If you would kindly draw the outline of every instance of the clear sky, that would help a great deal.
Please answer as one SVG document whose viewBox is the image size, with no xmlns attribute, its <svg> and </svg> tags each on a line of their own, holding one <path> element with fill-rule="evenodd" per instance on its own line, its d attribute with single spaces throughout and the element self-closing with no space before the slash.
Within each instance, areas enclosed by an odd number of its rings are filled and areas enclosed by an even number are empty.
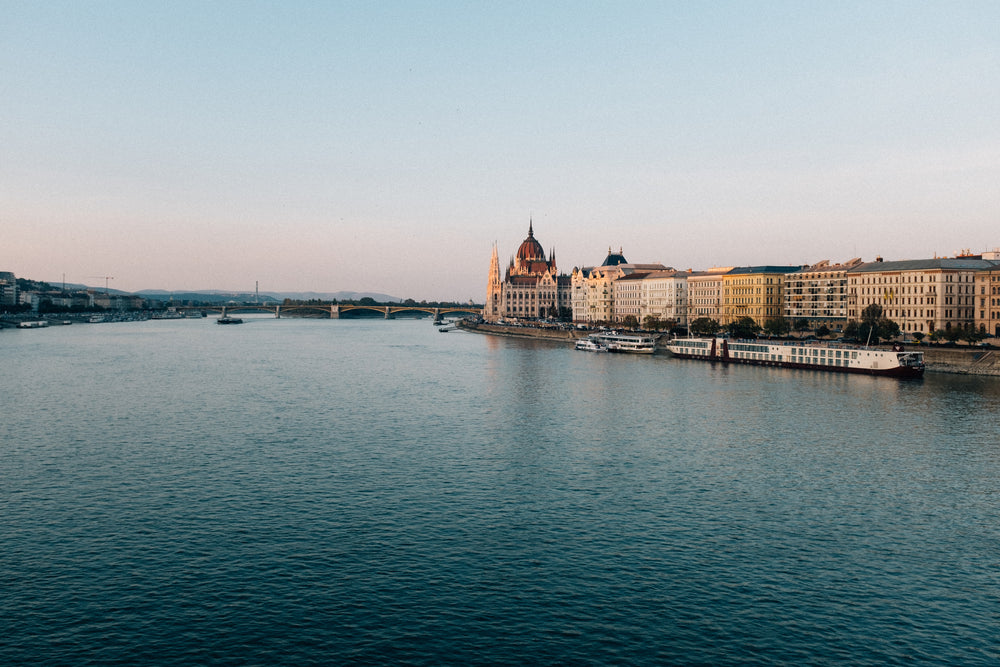
<svg viewBox="0 0 1000 667">
<path fill-rule="evenodd" d="M 114 289 L 222 289 L 276 291 L 373 291 L 422 300 L 482 300 L 493 241 L 506 263 L 533 223 L 536 236 L 564 270 L 600 263 L 611 245 L 631 261 L 698 269 L 714 266 L 932 257 L 1000 247 L 1000 1 L 623 2 L 322 2 L 186 1 L 62 2 L 0 0 L 0 268 L 24 277 L 102 285 L 107 274 Z"/>
</svg>

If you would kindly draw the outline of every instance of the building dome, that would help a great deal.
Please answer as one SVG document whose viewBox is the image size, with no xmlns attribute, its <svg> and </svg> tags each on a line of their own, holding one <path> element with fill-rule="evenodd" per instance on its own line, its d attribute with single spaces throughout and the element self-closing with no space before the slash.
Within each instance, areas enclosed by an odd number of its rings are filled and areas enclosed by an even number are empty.
<svg viewBox="0 0 1000 667">
<path fill-rule="evenodd" d="M 528 236 L 519 247 L 515 258 L 520 262 L 545 261 L 545 254 L 541 245 L 533 236 L 532 224 L 529 221 L 529 231 Z"/>
<path fill-rule="evenodd" d="M 615 266 L 628 263 L 624 257 L 621 249 L 618 254 L 612 252 L 611 248 L 609 248 L 608 254 L 602 265 L 603 266 Z"/>
</svg>

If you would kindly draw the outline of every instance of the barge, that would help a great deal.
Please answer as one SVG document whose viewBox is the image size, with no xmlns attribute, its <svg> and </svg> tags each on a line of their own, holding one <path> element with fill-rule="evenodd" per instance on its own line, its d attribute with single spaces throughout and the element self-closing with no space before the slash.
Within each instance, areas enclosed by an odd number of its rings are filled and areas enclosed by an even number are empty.
<svg viewBox="0 0 1000 667">
<path fill-rule="evenodd" d="M 673 356 L 683 359 L 692 359 L 708 361 L 875 375 L 903 378 L 918 378 L 923 376 L 925 366 L 922 352 L 907 351 L 900 345 L 894 345 L 892 349 L 877 349 L 833 343 L 769 342 L 754 340 L 732 340 L 725 338 L 680 338 L 669 342 L 666 347 Z"/>
</svg>

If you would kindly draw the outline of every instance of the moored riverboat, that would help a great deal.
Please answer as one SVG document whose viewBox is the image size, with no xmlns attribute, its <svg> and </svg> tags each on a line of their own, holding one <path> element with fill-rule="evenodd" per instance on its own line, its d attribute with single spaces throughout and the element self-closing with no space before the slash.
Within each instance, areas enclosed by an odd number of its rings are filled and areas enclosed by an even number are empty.
<svg viewBox="0 0 1000 667">
<path fill-rule="evenodd" d="M 588 338 L 606 347 L 609 352 L 640 354 L 653 354 L 655 351 L 656 337 L 648 334 L 626 333 L 611 331 L 592 333 Z"/>
<path fill-rule="evenodd" d="M 907 378 L 922 378 L 925 368 L 922 352 L 907 351 L 897 344 L 891 349 L 878 349 L 833 343 L 776 342 L 754 340 L 732 340 L 724 338 L 680 338 L 667 343 L 667 349 L 677 358 L 709 361 L 865 374 Z"/>
<path fill-rule="evenodd" d="M 217 324 L 239 324 L 243 323 L 243 319 L 235 317 L 227 316 L 222 316 L 217 319 Z"/>
<path fill-rule="evenodd" d="M 597 352 L 607 352 L 609 351 L 607 346 L 589 337 L 578 340 L 575 345 L 575 349 L 580 351 Z"/>
</svg>

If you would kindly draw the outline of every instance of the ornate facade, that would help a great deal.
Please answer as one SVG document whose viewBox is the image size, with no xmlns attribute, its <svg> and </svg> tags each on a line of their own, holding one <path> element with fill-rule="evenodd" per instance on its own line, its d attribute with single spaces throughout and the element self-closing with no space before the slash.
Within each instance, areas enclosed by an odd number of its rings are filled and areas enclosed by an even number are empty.
<svg viewBox="0 0 1000 667">
<path fill-rule="evenodd" d="M 904 335 L 916 332 L 927 334 L 935 331 L 967 326 L 976 324 L 976 277 L 995 268 L 998 262 L 972 257 L 958 257 L 886 262 L 879 259 L 875 262 L 861 265 L 847 272 L 848 284 L 848 319 L 860 320 L 864 309 L 873 303 L 882 306 L 884 316 L 898 323 Z M 980 292 L 984 285 L 980 282 Z"/>
<path fill-rule="evenodd" d="M 668 268 L 661 264 L 632 264 L 627 262 L 621 250 L 616 254 L 609 248 L 607 257 L 600 267 L 592 267 L 574 268 L 571 278 L 573 320 L 582 323 L 608 323 L 619 322 L 627 315 L 641 316 L 639 305 L 641 285 L 637 282 L 630 281 L 619 286 L 617 297 L 615 284 L 619 279 L 639 273 L 646 274 L 653 271 L 664 271 Z"/>
<path fill-rule="evenodd" d="M 504 318 L 523 319 L 555 318 L 566 315 L 570 308 L 570 276 L 558 274 L 554 251 L 550 251 L 548 260 L 541 245 L 533 236 L 533 224 L 529 222 L 528 236 L 520 245 L 515 256 L 510 261 L 505 274 L 501 280 L 497 246 L 493 247 L 484 312 L 484 320 L 495 322 Z"/>
</svg>

